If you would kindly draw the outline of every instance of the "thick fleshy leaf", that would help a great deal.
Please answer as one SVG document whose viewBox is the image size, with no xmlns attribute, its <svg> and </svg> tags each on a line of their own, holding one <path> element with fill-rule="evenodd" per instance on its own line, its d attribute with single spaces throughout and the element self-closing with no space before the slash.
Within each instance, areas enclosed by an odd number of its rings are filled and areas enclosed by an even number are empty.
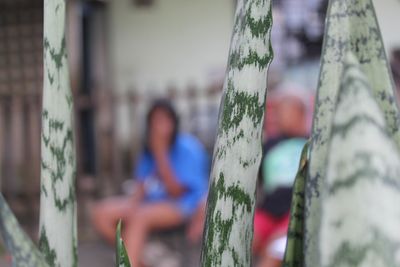
<svg viewBox="0 0 400 267">
<path fill-rule="evenodd" d="M 360 67 L 367 77 L 368 81 L 371 85 L 373 95 L 377 101 L 380 108 L 383 112 L 389 134 L 394 138 L 396 143 L 400 145 L 400 133 L 398 129 L 399 115 L 393 92 L 393 85 L 378 24 L 373 5 L 371 0 L 330 0 L 327 16 L 324 42 L 314 118 L 310 158 L 309 177 L 306 183 L 306 214 L 305 239 L 305 267 L 318 267 L 317 249 L 318 245 L 318 233 L 320 218 L 320 196 L 322 181 L 326 176 L 326 167 L 328 140 L 331 133 L 331 122 L 333 117 L 334 105 L 338 92 L 343 66 L 343 60 L 347 51 L 352 51 L 360 63 Z"/>
<path fill-rule="evenodd" d="M 44 0 L 44 79 L 42 125 L 42 136 L 41 187 L 40 232 L 39 246 L 45 260 L 50 266 L 77 267 L 77 241 L 75 183 L 75 156 L 73 140 L 73 117 L 72 96 L 69 84 L 65 34 L 65 28 L 66 0 Z M 30 258 L 24 255 L 15 258 L 14 262 L 15 266 L 42 266 L 41 263 L 24 265 Z M 32 248 L 31 255 L 36 260 L 38 253 L 26 241 L 22 247 L 24 251 Z M 14 218 L 9 223 L 5 220 L 4 225 L 11 228 L 17 224 Z M 22 233 L 18 233 L 18 238 L 23 239 Z M 14 247 L 14 242 L 9 244 Z M 7 220 L 7 216 L 2 219 Z"/>
<path fill-rule="evenodd" d="M 305 181 L 307 177 L 308 167 L 309 143 L 308 141 L 304 147 L 301 156 L 298 172 L 297 172 L 293 188 L 293 193 L 291 207 L 289 228 L 288 229 L 286 250 L 283 262 L 282 267 L 302 267 L 304 259 L 303 251 L 303 247 L 304 221 L 305 220 L 304 213 Z"/>
<path fill-rule="evenodd" d="M 44 0 L 44 44 L 43 101 L 42 124 L 41 161 L 41 178 L 39 246 L 49 265 L 53 266 L 72 267 L 77 267 L 77 229 L 75 183 L 75 154 L 73 112 L 73 103 L 72 94 L 70 89 L 65 32 L 66 0 Z"/>
<path fill-rule="evenodd" d="M 48 266 L 43 256 L 30 239 L 22 229 L 19 224 L 17 220 L 0 192 L 0 231 L 3 239 L 8 249 L 12 256 L 12 265 L 16 267 L 48 267 Z"/>
<path fill-rule="evenodd" d="M 271 0 L 239 0 L 237 5 L 228 63 L 228 67 L 224 87 L 224 94 L 221 104 L 219 120 L 219 128 L 214 153 L 207 208 L 206 224 L 201 258 L 202 266 L 250 266 L 253 229 L 253 218 L 255 202 L 256 179 L 261 157 L 261 148 L 262 128 L 265 106 L 267 71 L 272 58 L 272 48 L 270 42 L 270 35 L 272 23 Z"/>
<path fill-rule="evenodd" d="M 399 150 L 387 128 L 384 116 L 372 93 L 369 81 L 362 72 L 356 58 L 350 55 L 346 61 L 332 127 L 327 165 L 327 175 L 322 188 L 322 205 L 320 235 L 320 263 L 316 266 L 327 267 L 379 267 L 400 266 L 400 204 L 400 155 Z"/>
<path fill-rule="evenodd" d="M 130 267 L 131 265 L 129 259 L 123 240 L 121 236 L 121 219 L 118 223 L 116 233 L 116 266 L 119 267 Z"/>
</svg>

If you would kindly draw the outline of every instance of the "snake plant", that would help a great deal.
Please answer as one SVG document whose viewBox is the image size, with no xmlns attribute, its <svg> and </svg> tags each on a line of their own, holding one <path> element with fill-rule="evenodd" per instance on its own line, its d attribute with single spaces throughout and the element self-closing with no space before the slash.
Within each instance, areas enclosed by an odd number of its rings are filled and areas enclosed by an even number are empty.
<svg viewBox="0 0 400 267">
<path fill-rule="evenodd" d="M 73 123 L 73 103 L 69 79 L 65 33 L 65 16 L 66 0 L 44 0 L 44 75 L 42 125 L 41 168 L 40 229 L 39 246 L 47 261 L 50 266 L 62 266 L 68 267 L 77 266 L 77 230 L 75 184 L 75 153 Z"/>
<path fill-rule="evenodd" d="M 44 0 L 44 75 L 42 125 L 41 186 L 39 243 L 40 253 L 19 226 L 17 221 L 2 197 L 0 198 L 1 232 L 7 246 L 12 255 L 13 266 L 51 266 L 70 267 L 77 266 L 77 244 L 75 182 L 75 149 L 73 139 L 74 135 L 73 128 L 73 104 L 68 71 L 65 32 L 65 22 L 66 0 Z"/>
<path fill-rule="evenodd" d="M 299 267 L 303 266 L 304 252 L 303 248 L 304 236 L 304 217 L 305 195 L 304 196 L 305 189 L 305 183 L 308 171 L 308 166 L 309 146 L 309 142 L 307 142 L 303 149 L 301 156 L 300 162 L 298 171 L 296 175 L 293 187 L 293 194 L 291 207 L 290 222 L 288 229 L 287 238 L 287 246 L 284 257 L 283 262 L 283 267 Z"/>
<path fill-rule="evenodd" d="M 335 266 L 399 266 L 398 250 L 400 239 L 398 231 L 400 209 L 392 204 L 398 202 L 400 159 L 398 148 L 400 141 L 398 108 L 395 103 L 392 82 L 378 25 L 371 0 L 330 0 L 328 11 L 317 98 L 309 156 L 307 146 L 304 150 L 295 184 L 290 227 L 284 266 L 326 267 Z M 238 0 L 219 118 L 219 128 L 214 152 L 201 261 L 201 266 L 250 266 L 256 179 L 261 153 L 262 125 L 265 107 L 267 69 L 272 59 L 270 36 L 272 23 L 271 0 Z M 4 199 L 0 195 L 0 230 L 8 248 L 12 252 L 14 266 L 77 266 L 77 245 L 75 183 L 75 158 L 73 120 L 73 104 L 68 74 L 65 35 L 65 0 L 44 0 L 44 79 L 42 127 L 41 199 L 39 251 L 20 228 Z M 130 266 L 120 234 L 120 224 L 117 229 L 117 266 Z M 344 65 L 345 55 L 352 54 Z"/>
<path fill-rule="evenodd" d="M 123 240 L 121 236 L 121 219 L 118 223 L 117 227 L 116 236 L 116 266 L 119 267 L 131 267 L 131 265 L 129 259 Z"/>
<path fill-rule="evenodd" d="M 0 193 L 0 232 L 3 239 L 8 249 L 11 253 L 13 267 L 49 267 L 44 257 L 38 249 L 33 243 L 20 226 L 18 222 L 2 195 Z"/>
<path fill-rule="evenodd" d="M 270 35 L 272 23 L 271 6 L 271 0 L 239 0 L 237 4 L 227 70 L 224 86 L 224 93 L 221 103 L 219 119 L 219 128 L 214 151 L 207 208 L 206 224 L 201 259 L 201 266 L 251 266 L 251 248 L 253 232 L 253 216 L 255 201 L 256 178 L 261 157 L 262 122 L 264 117 L 266 90 L 267 70 L 272 58 L 272 50 L 270 40 Z"/>
<path fill-rule="evenodd" d="M 320 262 L 318 266 L 325 267 L 340 267 L 344 266 L 363 267 L 391 267 L 400 266 L 400 232 L 397 227 L 400 223 L 400 207 L 394 203 L 400 203 L 400 155 L 398 147 L 395 142 L 386 123 L 384 114 L 379 106 L 376 98 L 372 93 L 372 88 L 367 78 L 361 70 L 361 66 L 353 55 L 349 54 L 344 63 L 343 72 L 331 128 L 331 134 L 329 140 L 326 176 L 323 182 L 321 194 L 321 216 L 319 240 L 319 254 Z"/>
<path fill-rule="evenodd" d="M 318 234 L 320 225 L 321 207 L 321 193 L 323 182 L 326 176 L 326 162 L 328 155 L 328 146 L 332 128 L 331 123 L 334 113 L 334 106 L 338 94 L 343 68 L 343 60 L 347 52 L 352 52 L 360 63 L 360 68 L 364 72 L 371 87 L 372 93 L 383 113 L 389 134 L 394 138 L 396 144 L 400 144 L 399 115 L 394 96 L 392 80 L 386 57 L 385 51 L 372 0 L 330 0 L 327 14 L 318 88 L 317 93 L 316 106 L 313 123 L 309 170 L 305 188 L 305 231 L 304 235 L 305 267 L 318 267 Z"/>
</svg>

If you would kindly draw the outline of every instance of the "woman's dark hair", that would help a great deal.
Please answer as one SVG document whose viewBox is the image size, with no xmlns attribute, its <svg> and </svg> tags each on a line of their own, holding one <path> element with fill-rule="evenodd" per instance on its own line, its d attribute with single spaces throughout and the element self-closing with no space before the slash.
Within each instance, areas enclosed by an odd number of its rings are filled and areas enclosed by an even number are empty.
<svg viewBox="0 0 400 267">
<path fill-rule="evenodd" d="M 150 126 L 150 122 L 151 118 L 156 110 L 162 110 L 167 113 L 170 118 L 172 119 L 173 123 L 173 131 L 170 145 L 173 145 L 176 140 L 179 128 L 179 119 L 177 114 L 173 106 L 169 100 L 165 99 L 158 99 L 153 102 L 148 111 L 146 117 L 146 121 L 145 142 L 145 151 L 150 153 L 149 146 Z"/>
</svg>

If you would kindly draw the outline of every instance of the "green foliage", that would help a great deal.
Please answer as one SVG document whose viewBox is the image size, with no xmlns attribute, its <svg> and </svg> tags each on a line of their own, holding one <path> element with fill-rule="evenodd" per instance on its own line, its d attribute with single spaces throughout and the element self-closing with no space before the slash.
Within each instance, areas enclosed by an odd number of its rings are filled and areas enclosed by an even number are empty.
<svg viewBox="0 0 400 267">
<path fill-rule="evenodd" d="M 121 219 L 118 223 L 116 233 L 116 266 L 119 267 L 131 267 L 131 265 L 129 259 L 123 240 L 121 236 Z"/>
<path fill-rule="evenodd" d="M 400 145 L 399 115 L 395 100 L 391 75 L 386 58 L 385 51 L 372 0 L 330 0 L 327 15 L 322 57 L 313 124 L 309 171 L 305 186 L 306 190 L 305 207 L 306 216 L 304 237 L 305 251 L 305 267 L 317 267 L 319 263 L 318 254 L 318 246 L 321 211 L 321 195 L 324 179 L 326 179 L 326 164 L 328 156 L 328 149 L 332 128 L 332 122 L 342 74 L 344 57 L 348 52 L 352 52 L 360 63 L 360 69 L 366 74 L 366 78 L 371 86 L 372 93 L 384 116 L 389 135 L 393 137 L 396 143 Z"/>
<path fill-rule="evenodd" d="M 229 54 L 227 70 L 224 86 L 224 93 L 221 103 L 219 119 L 219 127 L 215 146 L 207 207 L 206 224 L 202 249 L 201 266 L 251 266 L 252 227 L 255 202 L 256 179 L 261 157 L 261 150 L 262 124 L 264 116 L 265 106 L 267 71 L 273 56 L 270 40 L 272 21 L 271 0 L 239 0 L 236 7 L 234 26 Z"/>
<path fill-rule="evenodd" d="M 290 222 L 288 230 L 287 239 L 287 246 L 283 262 L 283 267 L 302 267 L 304 258 L 303 246 L 304 238 L 303 240 L 305 213 L 304 215 L 305 181 L 307 176 L 308 166 L 309 140 L 305 145 L 302 152 L 298 171 L 295 180 L 293 188 L 293 194 L 291 207 Z"/>
<path fill-rule="evenodd" d="M 43 55 L 43 92 L 41 157 L 41 186 L 39 240 L 39 246 L 49 265 L 64 267 L 77 267 L 77 213 L 75 184 L 76 166 L 72 96 L 70 85 L 65 34 L 66 26 L 66 7 L 67 1 L 61 0 L 44 0 Z"/>
<path fill-rule="evenodd" d="M 9 252 L 11 253 L 13 266 L 22 267 L 49 267 L 41 253 L 22 229 L 14 215 L 7 204 L 1 193 L 0 194 L 0 232 L 2 237 Z"/>
<path fill-rule="evenodd" d="M 310 149 L 304 148 L 294 186 L 287 247 L 283 267 L 338 267 L 342 266 L 385 267 L 400 266 L 400 236 L 397 228 L 400 224 L 400 209 L 397 204 L 400 200 L 400 147 L 399 113 L 395 100 L 392 80 L 372 0 L 330 0 L 328 11 Z M 260 159 L 261 124 L 264 116 L 266 73 L 273 56 L 270 40 L 272 17 L 270 0 L 238 0 L 220 116 L 220 124 L 214 157 L 202 254 L 202 266 L 249 266 L 251 262 L 252 218 L 254 207 L 255 179 Z M 13 259 L 13 266 L 34 266 L 38 267 L 59 266 L 77 266 L 76 206 L 75 193 L 75 166 L 73 104 L 69 83 L 65 35 L 65 0 L 45 0 L 44 55 L 44 82 L 42 128 L 42 162 L 40 252 L 22 229 L 0 193 L 0 232 Z M 121 235 L 121 221 L 116 230 L 116 263 L 118 267 L 131 267 Z M 57 242 L 62 232 L 65 243 Z"/>
<path fill-rule="evenodd" d="M 400 206 L 395 204 L 400 202 L 400 155 L 399 150 L 389 131 L 382 111 L 373 95 L 369 81 L 361 69 L 354 55 L 350 52 L 344 61 L 341 84 L 336 103 L 328 149 L 327 169 L 321 192 L 322 205 L 319 239 L 319 253 L 320 262 L 318 266 L 325 267 L 390 267 L 399 266 L 400 238 L 398 227 L 400 223 Z"/>
</svg>

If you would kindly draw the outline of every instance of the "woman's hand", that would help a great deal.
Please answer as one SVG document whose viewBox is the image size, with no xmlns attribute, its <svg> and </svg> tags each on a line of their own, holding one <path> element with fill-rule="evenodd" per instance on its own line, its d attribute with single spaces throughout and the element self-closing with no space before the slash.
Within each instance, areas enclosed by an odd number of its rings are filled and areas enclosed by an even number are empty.
<svg viewBox="0 0 400 267">
<path fill-rule="evenodd" d="M 170 141 L 168 137 L 159 127 L 155 127 L 150 133 L 149 142 L 149 148 L 153 155 L 156 159 L 161 156 L 163 155 L 167 155 L 168 153 L 169 145 Z"/>
<path fill-rule="evenodd" d="M 156 163 L 156 167 L 158 175 L 164 184 L 166 188 L 168 193 L 173 197 L 178 197 L 184 193 L 185 189 L 179 182 L 176 176 L 170 163 L 169 155 L 168 155 L 170 145 L 169 143 L 170 141 L 166 138 L 165 133 L 160 129 L 155 128 L 151 135 L 149 139 L 150 143 L 149 146 L 152 153 Z"/>
</svg>

